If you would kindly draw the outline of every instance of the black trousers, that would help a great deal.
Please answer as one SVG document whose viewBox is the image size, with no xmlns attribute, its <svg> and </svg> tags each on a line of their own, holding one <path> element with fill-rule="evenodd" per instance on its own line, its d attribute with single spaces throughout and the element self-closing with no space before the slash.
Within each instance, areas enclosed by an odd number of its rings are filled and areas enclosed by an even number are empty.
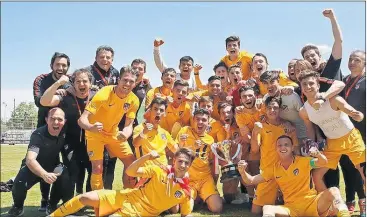
<svg viewBox="0 0 367 217">
<path fill-rule="evenodd" d="M 342 156 L 339 163 L 340 163 L 344 178 L 345 185 L 346 201 L 346 202 L 350 202 L 354 201 L 355 197 L 355 191 L 357 194 L 359 199 L 363 199 L 366 198 L 365 192 L 363 188 L 363 181 L 361 176 L 359 172 L 355 167 L 347 155 L 343 155 Z"/>
<path fill-rule="evenodd" d="M 12 190 L 12 194 L 15 207 L 23 207 L 27 195 L 27 191 L 33 186 L 39 182 L 44 183 L 43 179 L 34 174 L 25 164 L 19 171 L 14 181 L 14 184 Z M 49 201 L 50 205 L 55 206 L 57 205 L 60 199 L 61 199 L 65 202 L 71 199 L 73 196 L 71 189 L 69 175 L 67 170 L 64 166 L 64 169 L 62 173 L 53 184 L 51 190 L 50 199 Z"/>
</svg>

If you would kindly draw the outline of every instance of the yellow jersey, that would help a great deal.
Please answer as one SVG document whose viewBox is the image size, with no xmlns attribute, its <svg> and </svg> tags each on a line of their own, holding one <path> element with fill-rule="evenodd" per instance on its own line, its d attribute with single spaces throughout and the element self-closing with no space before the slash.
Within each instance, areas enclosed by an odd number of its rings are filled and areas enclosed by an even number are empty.
<svg viewBox="0 0 367 217">
<path fill-rule="evenodd" d="M 174 206 L 178 204 L 180 205 L 180 209 L 181 215 L 189 215 L 192 211 L 194 205 L 192 199 L 190 199 L 194 197 L 194 192 L 195 191 L 191 190 L 191 196 L 186 195 L 183 189 L 177 183 L 173 183 L 173 179 L 168 179 L 166 171 L 159 167 L 154 165 L 143 167 L 143 175 L 140 177 L 148 179 L 143 186 L 136 189 L 121 190 L 127 193 L 129 202 L 134 205 L 135 212 L 127 212 L 131 214 L 135 213 L 141 216 L 158 216 L 162 212 L 169 209 Z M 120 211 L 124 213 L 124 209 Z M 135 215 L 129 215 L 132 216 L 137 216 Z"/>
<path fill-rule="evenodd" d="M 154 150 L 161 156 L 153 161 L 146 161 L 145 165 L 150 165 L 154 164 L 158 165 L 160 164 L 167 165 L 168 163 L 165 150 L 167 146 L 174 154 L 175 150 L 175 145 L 176 143 L 168 132 L 164 129 L 159 126 L 157 129 L 153 129 L 146 134 L 145 133 L 146 138 L 142 138 L 140 135 L 144 129 L 144 122 L 135 127 L 133 133 L 133 140 L 134 146 L 136 150 L 136 157 L 139 158 L 148 153 Z M 158 160 L 158 164 L 154 162 Z"/>
<path fill-rule="evenodd" d="M 277 126 L 267 123 L 262 123 L 263 127 L 260 132 L 260 152 L 261 156 L 260 163 L 260 169 L 263 170 L 267 168 L 272 167 L 279 159 L 278 154 L 276 150 L 276 142 L 278 138 L 282 135 L 286 134 L 284 129 L 282 125 Z M 293 143 L 294 146 L 298 146 L 298 139 L 294 130 L 292 133 L 288 134 L 292 139 Z"/>
<path fill-rule="evenodd" d="M 263 110 L 256 110 L 256 112 L 252 114 L 244 112 L 239 114 L 235 114 L 235 116 L 236 122 L 239 128 L 241 128 L 245 126 L 252 132 L 254 125 L 255 122 L 261 122 L 262 118 L 264 117 L 265 113 Z"/>
<path fill-rule="evenodd" d="M 181 126 L 188 126 L 190 123 L 191 111 L 191 107 L 188 102 L 183 102 L 178 108 L 174 108 L 172 104 L 173 103 L 169 103 L 166 110 L 166 116 L 162 118 L 160 122 L 160 126 L 166 130 L 171 133 L 173 125 L 177 122 L 181 122 Z"/>
<path fill-rule="evenodd" d="M 122 99 L 117 96 L 114 89 L 117 85 L 110 85 L 102 88 L 98 91 L 90 102 L 86 107 L 85 110 L 89 111 L 91 114 L 89 117 L 89 122 L 92 124 L 99 122 L 103 124 L 102 134 L 109 135 L 116 135 L 118 131 L 118 125 L 125 114 L 127 118 L 131 119 L 135 119 L 136 115 L 139 105 L 139 100 L 137 96 L 131 91 L 126 97 Z M 91 135 L 94 133 L 86 130 L 86 135 Z"/>
<path fill-rule="evenodd" d="M 211 113 L 211 117 L 219 121 L 220 119 L 220 115 L 218 110 L 218 106 L 220 102 L 222 102 L 219 97 L 212 97 L 213 101 L 213 112 Z M 199 91 L 190 93 L 187 98 L 188 99 L 192 100 L 194 95 L 203 96 L 209 96 L 209 94 L 208 90 L 203 90 L 205 91 Z"/>
<path fill-rule="evenodd" d="M 170 91 L 168 95 L 164 93 L 161 89 L 162 89 L 162 86 L 154 88 L 153 88 L 148 91 L 145 98 L 145 108 L 147 109 L 150 105 L 152 101 L 155 97 L 156 94 L 160 94 L 161 96 L 161 98 L 166 98 L 168 96 L 172 96 L 172 91 Z"/>
<path fill-rule="evenodd" d="M 275 180 L 283 194 L 285 204 L 296 203 L 294 202 L 301 203 L 305 197 L 313 196 L 317 195 L 317 191 L 313 188 L 311 188 L 311 179 L 310 172 L 312 169 L 311 162 L 313 158 L 309 157 L 305 157 L 295 156 L 294 161 L 287 170 L 278 162 L 271 167 L 266 168 L 265 170 L 261 172 L 262 177 L 267 181 L 272 179 Z"/>
<path fill-rule="evenodd" d="M 207 129 L 207 133 L 211 136 L 212 136 L 215 142 L 218 142 L 218 135 L 222 129 L 222 125 L 220 121 L 214 120 L 216 119 L 211 118 L 210 122 L 209 120 L 209 125 Z"/>
<path fill-rule="evenodd" d="M 243 80 L 248 80 L 251 76 L 251 66 L 252 62 L 253 54 L 251 54 L 246 51 L 240 51 L 240 52 L 236 60 L 232 61 L 231 59 L 230 61 L 229 55 L 224 56 L 221 60 L 222 61 L 225 63 L 228 68 L 231 66 L 236 64 L 241 66 L 243 78 Z"/>
<path fill-rule="evenodd" d="M 188 138 L 183 146 L 192 150 L 196 152 L 196 157 L 191 166 L 189 170 L 190 180 L 194 181 L 203 179 L 211 175 L 210 161 L 212 160 L 212 155 L 211 146 L 214 142 L 214 140 L 211 136 L 206 133 L 202 136 L 197 135 L 192 129 L 191 127 L 187 126 L 181 129 L 178 133 L 175 141 L 179 144 L 179 139 L 182 134 L 187 134 Z M 198 140 L 202 141 L 199 147 L 196 142 Z"/>
</svg>

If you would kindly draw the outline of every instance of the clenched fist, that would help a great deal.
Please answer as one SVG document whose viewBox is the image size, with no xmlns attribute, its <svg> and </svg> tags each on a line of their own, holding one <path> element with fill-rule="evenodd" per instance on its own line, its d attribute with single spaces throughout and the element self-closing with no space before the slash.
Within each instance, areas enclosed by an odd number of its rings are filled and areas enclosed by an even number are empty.
<svg viewBox="0 0 367 217">
<path fill-rule="evenodd" d="M 158 47 L 162 45 L 163 43 L 164 45 L 164 41 L 162 39 L 158 38 L 157 37 L 154 41 L 154 47 Z"/>
</svg>

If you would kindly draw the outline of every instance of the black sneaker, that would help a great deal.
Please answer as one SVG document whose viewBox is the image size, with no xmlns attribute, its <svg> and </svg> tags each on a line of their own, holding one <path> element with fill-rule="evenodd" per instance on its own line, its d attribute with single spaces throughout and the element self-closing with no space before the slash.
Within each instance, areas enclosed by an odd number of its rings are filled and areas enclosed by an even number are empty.
<svg viewBox="0 0 367 217">
<path fill-rule="evenodd" d="M 48 204 L 46 208 L 46 212 L 45 210 L 47 216 L 48 215 L 49 215 L 54 212 L 57 208 L 57 206 L 55 206 Z"/>
<path fill-rule="evenodd" d="M 39 208 L 38 207 L 38 211 L 43 212 L 47 211 L 46 210 L 46 209 L 48 202 L 47 200 L 42 199 L 41 202 L 41 204 Z"/>
<path fill-rule="evenodd" d="M 16 207 L 15 208 L 14 204 L 8 212 L 8 215 L 12 217 L 15 217 L 22 216 L 24 213 L 23 207 L 20 208 Z"/>
</svg>

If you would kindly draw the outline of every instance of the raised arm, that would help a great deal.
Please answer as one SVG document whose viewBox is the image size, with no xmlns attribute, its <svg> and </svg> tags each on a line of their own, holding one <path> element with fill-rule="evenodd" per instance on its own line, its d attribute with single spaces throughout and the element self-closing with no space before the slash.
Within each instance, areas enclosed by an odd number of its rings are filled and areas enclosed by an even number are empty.
<svg viewBox="0 0 367 217">
<path fill-rule="evenodd" d="M 165 42 L 161 39 L 158 39 L 158 38 L 154 40 L 154 53 L 153 51 L 154 57 L 154 61 L 157 67 L 162 74 L 163 72 L 167 67 L 164 63 L 160 53 L 160 46 Z"/>
<path fill-rule="evenodd" d="M 57 81 L 53 84 L 45 91 L 40 100 L 40 104 L 43 106 L 57 106 L 60 102 L 60 97 L 59 95 L 55 95 L 59 87 L 69 82 L 69 77 L 65 75 L 62 75 L 59 79 L 58 81 Z"/>
<path fill-rule="evenodd" d="M 160 157 L 158 153 L 155 151 L 151 151 L 151 152 L 141 157 L 136 160 L 126 169 L 126 173 L 128 176 L 135 177 L 141 177 L 144 175 L 144 171 L 142 167 L 146 161 L 151 160 L 153 160 Z"/>
<path fill-rule="evenodd" d="M 340 110 L 348 115 L 354 120 L 358 122 L 361 122 L 364 118 L 364 116 L 362 112 L 358 111 L 355 109 L 345 101 L 342 97 L 338 96 L 335 97 L 330 99 L 330 103 L 332 108 L 335 110 Z"/>
<path fill-rule="evenodd" d="M 323 15 L 328 18 L 329 18 L 331 23 L 333 35 L 334 37 L 334 43 L 332 49 L 332 55 L 336 61 L 342 58 L 342 35 L 340 27 L 338 23 L 335 15 L 333 9 L 326 9 L 323 11 Z"/>
<path fill-rule="evenodd" d="M 255 175 L 257 176 L 252 176 L 246 172 L 247 165 L 248 165 L 246 161 L 242 160 L 238 162 L 238 169 L 242 178 L 243 181 L 248 185 L 256 185 L 260 183 L 266 182 L 266 181 L 261 174 Z"/>
<path fill-rule="evenodd" d="M 251 153 L 255 154 L 259 153 L 260 149 L 261 141 L 261 131 L 263 127 L 261 123 L 259 122 L 255 122 L 253 132 L 252 130 L 251 147 Z"/>
</svg>

